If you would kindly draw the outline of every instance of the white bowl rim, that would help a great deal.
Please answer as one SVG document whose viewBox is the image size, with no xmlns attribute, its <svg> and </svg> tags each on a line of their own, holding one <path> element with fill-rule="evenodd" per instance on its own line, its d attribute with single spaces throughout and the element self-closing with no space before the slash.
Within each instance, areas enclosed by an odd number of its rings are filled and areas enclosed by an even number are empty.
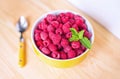
<svg viewBox="0 0 120 79">
<path fill-rule="evenodd" d="M 63 61 L 68 61 L 76 59 L 88 52 L 90 49 L 88 49 L 85 51 L 80 55 L 70 59 L 56 59 L 48 56 L 42 53 L 42 51 L 40 51 L 37 47 L 34 40 L 34 31 L 36 27 L 37 24 L 45 17 L 49 14 L 56 14 L 63 13 L 70 12 L 74 14 L 79 15 L 83 17 L 84 20 L 85 18 L 85 21 L 88 27 L 88 30 L 92 33 L 91 42 L 91 47 L 93 45 L 94 39 L 94 33 L 93 28 L 91 24 L 82 14 L 69 10 L 53 10 L 55 11 L 51 11 L 44 14 L 39 17 L 34 23 L 32 27 L 31 37 L 32 41 L 33 46 L 34 44 L 35 49 L 38 49 L 36 50 L 40 52 L 38 53 L 40 53 L 44 56 L 52 60 Z M 35 51 L 34 50 L 34 52 L 35 52 Z"/>
</svg>

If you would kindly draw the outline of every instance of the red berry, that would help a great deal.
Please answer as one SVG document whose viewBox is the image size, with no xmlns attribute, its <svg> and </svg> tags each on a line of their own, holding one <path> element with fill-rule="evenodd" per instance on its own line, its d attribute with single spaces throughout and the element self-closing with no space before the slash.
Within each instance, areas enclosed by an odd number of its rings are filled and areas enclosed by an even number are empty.
<svg viewBox="0 0 120 79">
<path fill-rule="evenodd" d="M 36 42 L 37 47 L 41 46 L 43 44 L 42 41 L 43 40 L 40 40 Z"/>
<path fill-rule="evenodd" d="M 71 50 L 67 53 L 68 57 L 69 58 L 73 58 L 77 55 L 76 54 L 74 50 Z"/>
<path fill-rule="evenodd" d="M 79 28 L 77 24 L 75 24 L 71 27 L 75 28 L 78 32 L 79 30 Z"/>
<path fill-rule="evenodd" d="M 50 45 L 48 44 L 51 44 L 51 40 L 49 39 L 47 39 L 43 41 L 43 45 L 46 47 Z"/>
<path fill-rule="evenodd" d="M 57 21 L 52 21 L 51 24 L 53 27 L 58 28 L 59 24 L 59 22 Z"/>
<path fill-rule="evenodd" d="M 89 40 L 92 36 L 92 34 L 90 32 L 86 31 L 85 30 L 84 36 L 88 38 Z"/>
<path fill-rule="evenodd" d="M 74 14 L 70 12 L 67 12 L 66 15 L 67 17 L 72 18 L 74 17 Z"/>
<path fill-rule="evenodd" d="M 80 49 L 77 49 L 76 52 L 77 52 L 77 56 L 82 54 L 84 52 Z"/>
<path fill-rule="evenodd" d="M 60 34 L 60 36 L 63 32 L 61 28 L 57 28 L 55 32 L 57 33 L 55 34 Z"/>
<path fill-rule="evenodd" d="M 66 38 L 70 38 L 72 35 L 71 31 L 70 33 L 69 31 L 66 35 Z"/>
<path fill-rule="evenodd" d="M 67 54 L 63 52 L 60 53 L 60 58 L 63 59 L 67 59 Z"/>
<path fill-rule="evenodd" d="M 60 57 L 60 53 L 58 51 L 54 51 L 51 53 L 51 57 L 59 59 Z"/>
<path fill-rule="evenodd" d="M 39 33 L 35 33 L 35 36 L 34 37 L 36 41 L 40 40 L 41 38 L 40 39 L 40 34 Z"/>
<path fill-rule="evenodd" d="M 85 48 L 82 44 L 81 46 L 81 50 L 84 51 L 86 50 L 86 46 Z"/>
<path fill-rule="evenodd" d="M 69 19 L 69 17 L 61 17 L 63 23 L 66 23 Z"/>
<path fill-rule="evenodd" d="M 48 14 L 46 18 L 46 20 L 50 23 L 52 21 L 57 19 L 58 18 L 54 15 L 50 14 Z"/>
<path fill-rule="evenodd" d="M 52 39 L 51 39 L 53 43 L 53 44 L 58 45 L 61 40 L 61 35 L 57 34 L 56 33 L 53 37 L 52 35 Z"/>
<path fill-rule="evenodd" d="M 69 23 L 65 23 L 62 28 L 62 29 L 64 32 L 65 33 L 71 32 L 70 31 L 70 24 Z"/>
<path fill-rule="evenodd" d="M 69 41 L 67 39 L 63 38 L 62 38 L 61 42 L 61 46 L 65 48 L 65 47 L 69 45 Z"/>
<path fill-rule="evenodd" d="M 71 45 L 70 47 L 69 45 L 65 47 L 64 50 L 67 54 L 71 49 L 72 51 Z"/>
<path fill-rule="evenodd" d="M 57 46 L 53 44 L 49 44 L 49 46 L 48 47 L 50 51 L 54 51 L 57 50 Z"/>
<path fill-rule="evenodd" d="M 80 42 L 78 41 L 73 41 L 71 44 L 72 48 L 75 49 L 80 48 Z"/>
<path fill-rule="evenodd" d="M 45 32 L 41 32 L 40 35 L 40 36 L 42 40 L 46 40 L 48 36 L 49 35 Z"/>
<path fill-rule="evenodd" d="M 43 53 L 47 55 L 51 53 L 50 52 L 48 48 L 44 47 L 41 49 Z"/>
<path fill-rule="evenodd" d="M 55 30 L 55 29 L 52 25 L 48 25 L 47 30 L 49 32 L 54 32 Z"/>
</svg>

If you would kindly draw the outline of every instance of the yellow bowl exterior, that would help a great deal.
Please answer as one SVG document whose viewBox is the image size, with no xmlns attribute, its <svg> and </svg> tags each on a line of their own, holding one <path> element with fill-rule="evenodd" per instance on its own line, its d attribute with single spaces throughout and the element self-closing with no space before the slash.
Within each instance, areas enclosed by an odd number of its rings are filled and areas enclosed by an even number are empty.
<svg viewBox="0 0 120 79">
<path fill-rule="evenodd" d="M 46 56 L 43 54 L 41 54 L 43 53 L 38 50 L 36 50 L 38 49 L 34 47 L 34 44 L 33 47 L 34 51 L 36 54 L 40 59 L 41 60 L 46 63 L 52 66 L 59 68 L 64 68 L 71 67 L 81 62 L 82 62 L 82 59 L 83 61 L 86 57 L 88 53 L 88 51 L 86 52 L 84 52 L 84 54 L 78 57 L 72 59 L 64 60 L 57 59 L 51 58 L 47 56 Z"/>
</svg>

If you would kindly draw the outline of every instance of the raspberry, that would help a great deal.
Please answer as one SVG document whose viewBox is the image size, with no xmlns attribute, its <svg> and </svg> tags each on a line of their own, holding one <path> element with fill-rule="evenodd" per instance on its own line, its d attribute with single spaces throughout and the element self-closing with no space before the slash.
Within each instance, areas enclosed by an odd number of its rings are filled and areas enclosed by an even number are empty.
<svg viewBox="0 0 120 79">
<path fill-rule="evenodd" d="M 40 33 L 41 31 L 39 29 L 35 29 L 35 33 L 34 31 L 35 35 L 36 33 Z"/>
<path fill-rule="evenodd" d="M 43 53 L 47 55 L 51 53 L 50 52 L 48 48 L 44 47 L 41 49 Z"/>
<path fill-rule="evenodd" d="M 63 26 L 63 24 L 59 24 L 59 28 L 62 28 Z"/>
<path fill-rule="evenodd" d="M 63 33 L 67 33 L 70 32 L 70 28 L 69 30 L 70 26 L 69 23 L 65 23 L 62 28 L 62 30 L 65 32 Z"/>
<path fill-rule="evenodd" d="M 49 37 L 52 41 L 52 38 L 56 35 L 52 32 L 49 32 Z"/>
<path fill-rule="evenodd" d="M 59 24 L 59 22 L 57 21 L 52 21 L 51 24 L 53 27 L 58 28 Z"/>
<path fill-rule="evenodd" d="M 61 41 L 61 46 L 64 47 L 68 46 L 69 45 L 69 41 L 67 39 L 63 38 Z"/>
<path fill-rule="evenodd" d="M 86 31 L 85 30 L 84 36 L 88 38 L 89 40 L 91 38 L 92 34 L 90 32 Z"/>
<path fill-rule="evenodd" d="M 69 58 L 73 58 L 77 55 L 76 54 L 74 50 L 71 50 L 67 53 L 68 57 Z"/>
<path fill-rule="evenodd" d="M 52 21 L 57 19 L 58 18 L 54 15 L 50 14 L 48 14 L 46 18 L 46 20 L 50 23 Z"/>
<path fill-rule="evenodd" d="M 70 12 L 67 12 L 66 15 L 67 17 L 72 18 L 74 17 L 74 14 Z"/>
<path fill-rule="evenodd" d="M 46 22 L 41 22 L 39 25 L 39 29 L 44 30 L 46 29 L 48 25 L 47 24 Z"/>
<path fill-rule="evenodd" d="M 69 21 L 71 24 L 72 26 L 75 22 L 75 20 L 71 19 Z"/>
<path fill-rule="evenodd" d="M 51 40 L 49 39 L 47 39 L 43 41 L 43 44 L 46 48 L 50 43 L 51 45 Z"/>
<path fill-rule="evenodd" d="M 58 51 L 54 51 L 51 53 L 51 57 L 58 59 L 60 58 L 60 53 Z"/>
<path fill-rule="evenodd" d="M 53 44 L 58 45 L 61 40 L 61 35 L 57 34 L 56 33 L 53 37 L 52 35 L 52 39 L 51 39 L 53 43 Z"/>
<path fill-rule="evenodd" d="M 41 38 L 40 39 L 40 34 L 39 33 L 35 33 L 35 36 L 34 37 L 36 41 L 40 40 Z"/>
<path fill-rule="evenodd" d="M 80 49 L 77 49 L 76 52 L 77 52 L 77 56 L 82 54 L 84 52 Z"/>
<path fill-rule="evenodd" d="M 79 19 L 78 18 L 75 22 L 75 24 L 77 24 L 78 26 L 82 26 L 80 25 L 85 24 Z"/>
<path fill-rule="evenodd" d="M 79 28 L 77 24 L 75 24 L 71 27 L 75 28 L 78 32 L 79 30 Z"/>
<path fill-rule="evenodd" d="M 67 54 L 63 52 L 60 53 L 60 58 L 63 59 L 67 59 Z"/>
<path fill-rule="evenodd" d="M 71 44 L 72 48 L 75 49 L 80 48 L 80 42 L 78 41 L 73 41 Z"/>
<path fill-rule="evenodd" d="M 43 40 L 47 39 L 48 35 L 46 32 L 41 32 L 40 35 L 41 39 Z"/>
<path fill-rule="evenodd" d="M 63 33 L 61 28 L 57 28 L 55 32 L 57 33 L 55 34 L 60 34 L 61 35 Z"/>
<path fill-rule="evenodd" d="M 63 17 L 61 18 L 63 23 L 66 23 L 69 19 L 69 17 Z"/>
<path fill-rule="evenodd" d="M 67 46 L 64 48 L 64 52 L 68 53 L 71 49 L 72 50 L 71 46 L 67 45 L 69 46 Z"/>
<path fill-rule="evenodd" d="M 70 38 L 72 35 L 71 31 L 70 33 L 69 31 L 66 35 L 66 38 Z"/>
<path fill-rule="evenodd" d="M 87 25 L 86 24 L 82 24 L 81 28 L 85 30 L 87 30 Z"/>
<path fill-rule="evenodd" d="M 49 46 L 48 47 L 50 51 L 54 51 L 57 50 L 57 46 L 53 44 L 49 44 Z"/>
<path fill-rule="evenodd" d="M 85 21 L 81 16 L 77 15 L 76 15 L 74 17 L 75 20 L 79 20 L 77 19 L 82 20 L 80 21 L 84 23 Z"/>
<path fill-rule="evenodd" d="M 42 41 L 43 40 L 40 40 L 36 42 L 37 47 L 41 46 L 43 44 Z"/>
<path fill-rule="evenodd" d="M 47 30 L 48 32 L 52 32 L 50 31 L 54 32 L 55 30 L 55 29 L 52 25 L 48 25 Z"/>
<path fill-rule="evenodd" d="M 65 13 L 60 13 L 59 16 L 61 17 L 65 17 Z"/>
<path fill-rule="evenodd" d="M 62 23 L 60 15 L 59 17 L 58 15 L 57 20 L 59 23 Z"/>
<path fill-rule="evenodd" d="M 81 50 L 84 51 L 86 50 L 86 46 L 85 48 L 82 44 L 81 46 Z"/>
</svg>

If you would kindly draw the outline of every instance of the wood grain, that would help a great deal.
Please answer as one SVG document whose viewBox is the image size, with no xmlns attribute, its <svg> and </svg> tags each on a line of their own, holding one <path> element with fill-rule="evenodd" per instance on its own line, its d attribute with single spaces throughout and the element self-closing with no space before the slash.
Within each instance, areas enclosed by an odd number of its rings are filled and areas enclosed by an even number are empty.
<svg viewBox="0 0 120 79">
<path fill-rule="evenodd" d="M 94 20 L 76 8 L 66 1 L 64 0 L 2 0 L 0 4 L 0 79 L 120 79 L 120 40 L 118 39 L 109 32 L 98 23 Z M 32 26 L 35 20 L 43 14 L 49 11 L 53 10 L 57 10 L 59 9 L 68 10 L 72 10 L 86 16 L 93 26 L 95 33 L 95 41 L 93 46 L 87 57 L 83 62 L 76 66 L 71 68 L 63 69 L 55 68 L 47 65 L 39 60 L 39 59 L 34 53 L 32 49 L 32 46 L 30 36 Z M 26 50 L 27 56 L 27 63 L 25 67 L 23 68 L 19 68 L 18 63 L 18 54 L 19 38 L 20 34 L 16 31 L 15 25 L 18 19 L 21 15 L 25 16 L 28 20 L 29 22 L 29 26 L 27 30 L 24 34 L 24 36 L 26 40 L 26 46 L 27 52 Z"/>
</svg>

